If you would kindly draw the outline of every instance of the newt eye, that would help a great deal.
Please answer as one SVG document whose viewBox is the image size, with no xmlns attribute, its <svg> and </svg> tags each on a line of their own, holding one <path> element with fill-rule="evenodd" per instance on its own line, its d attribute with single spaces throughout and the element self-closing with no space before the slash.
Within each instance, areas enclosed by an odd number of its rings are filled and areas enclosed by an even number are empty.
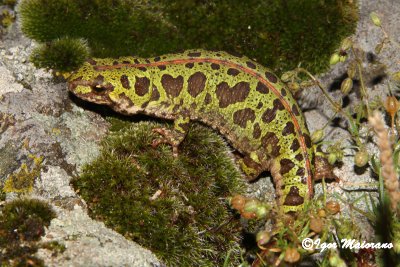
<svg viewBox="0 0 400 267">
<path fill-rule="evenodd" d="M 102 93 L 106 91 L 106 87 L 105 87 L 102 85 L 98 85 L 100 84 L 92 86 L 92 90 L 97 93 Z"/>
</svg>

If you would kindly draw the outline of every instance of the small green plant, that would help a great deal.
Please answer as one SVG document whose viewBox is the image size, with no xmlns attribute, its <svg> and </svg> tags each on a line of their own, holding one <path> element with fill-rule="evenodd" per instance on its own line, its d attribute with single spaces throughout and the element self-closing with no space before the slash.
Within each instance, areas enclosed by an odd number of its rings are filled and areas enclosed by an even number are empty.
<svg viewBox="0 0 400 267">
<path fill-rule="evenodd" d="M 242 191 L 243 182 L 232 161 L 226 153 L 226 146 L 220 137 L 206 128 L 194 124 L 185 140 L 181 145 L 178 157 L 173 157 L 171 147 L 162 145 L 155 149 L 150 145 L 157 137 L 157 133 L 149 134 L 159 124 L 144 122 L 133 124 L 113 119 L 110 135 L 104 140 L 101 156 L 85 167 L 81 176 L 73 181 L 75 187 L 88 204 L 90 214 L 95 218 L 100 219 L 108 226 L 151 250 L 170 266 L 222 266 L 229 251 L 229 266 L 237 265 L 240 258 L 239 246 L 241 229 L 238 219 L 228 211 L 225 198 L 234 193 Z"/>
<path fill-rule="evenodd" d="M 49 226 L 50 222 L 56 215 L 55 213 L 48 204 L 42 201 L 34 199 L 16 199 L 5 204 L 0 210 L 0 245 L 1 249 L 0 258 L 0 266 L 44 266 L 44 262 L 40 259 L 36 258 L 34 255 L 41 246 L 38 242 L 45 232 L 44 226 L 45 227 Z"/>
<path fill-rule="evenodd" d="M 61 37 L 63 38 L 53 40 L 45 44 L 41 44 L 41 45 L 34 49 L 31 55 L 31 61 L 38 67 L 46 67 L 54 69 L 65 72 L 71 71 L 78 68 L 89 56 L 89 48 L 87 44 L 83 39 L 79 39 L 66 37 Z"/>
</svg>

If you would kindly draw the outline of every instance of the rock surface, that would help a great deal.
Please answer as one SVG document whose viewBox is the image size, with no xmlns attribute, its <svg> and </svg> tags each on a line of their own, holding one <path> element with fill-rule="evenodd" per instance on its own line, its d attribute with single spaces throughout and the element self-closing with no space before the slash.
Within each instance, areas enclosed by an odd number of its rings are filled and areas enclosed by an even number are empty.
<svg viewBox="0 0 400 267">
<path fill-rule="evenodd" d="M 17 171 L 23 162 L 32 165 L 31 155 L 42 156 L 44 160 L 41 175 L 36 181 L 30 196 L 48 201 L 55 209 L 57 216 L 46 231 L 43 241 L 57 241 L 66 247 L 66 251 L 53 257 L 51 251 L 42 249 L 36 254 L 45 261 L 45 266 L 163 266 L 152 253 L 105 226 L 102 222 L 92 220 L 87 214 L 84 203 L 69 184 L 72 177 L 77 174 L 82 166 L 96 157 L 99 152 L 99 141 L 106 135 L 108 125 L 100 115 L 83 109 L 72 102 L 66 89 L 66 84 L 55 81 L 50 73 L 42 69 L 36 69 L 28 60 L 30 52 L 35 45 L 20 34 L 17 23 L 0 42 L 0 181 L 2 185 L 9 174 Z M 11 199 L 16 196 L 9 192 L 6 199 Z"/>
</svg>

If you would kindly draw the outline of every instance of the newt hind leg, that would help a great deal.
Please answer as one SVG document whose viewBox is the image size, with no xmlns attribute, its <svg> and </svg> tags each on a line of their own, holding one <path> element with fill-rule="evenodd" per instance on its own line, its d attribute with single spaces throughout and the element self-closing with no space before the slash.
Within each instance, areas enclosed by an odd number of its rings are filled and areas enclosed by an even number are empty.
<svg viewBox="0 0 400 267">
<path fill-rule="evenodd" d="M 245 176 L 248 181 L 251 181 L 256 179 L 265 169 L 262 165 L 258 163 L 254 160 L 248 155 L 240 157 L 239 154 L 236 159 L 236 162 Z"/>
</svg>

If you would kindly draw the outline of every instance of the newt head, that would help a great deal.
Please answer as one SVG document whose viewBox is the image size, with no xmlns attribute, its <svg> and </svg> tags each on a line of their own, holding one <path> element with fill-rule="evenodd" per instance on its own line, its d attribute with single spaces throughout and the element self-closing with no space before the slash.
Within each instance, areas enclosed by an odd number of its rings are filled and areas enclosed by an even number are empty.
<svg viewBox="0 0 400 267">
<path fill-rule="evenodd" d="M 95 69 L 92 63 L 90 63 L 94 60 L 88 60 L 83 66 L 76 71 L 71 74 L 68 78 L 68 88 L 73 94 L 82 99 L 93 103 L 109 105 L 113 103 L 109 97 L 109 93 L 113 91 L 114 87 L 110 82 L 107 82 L 101 72 Z"/>
</svg>

